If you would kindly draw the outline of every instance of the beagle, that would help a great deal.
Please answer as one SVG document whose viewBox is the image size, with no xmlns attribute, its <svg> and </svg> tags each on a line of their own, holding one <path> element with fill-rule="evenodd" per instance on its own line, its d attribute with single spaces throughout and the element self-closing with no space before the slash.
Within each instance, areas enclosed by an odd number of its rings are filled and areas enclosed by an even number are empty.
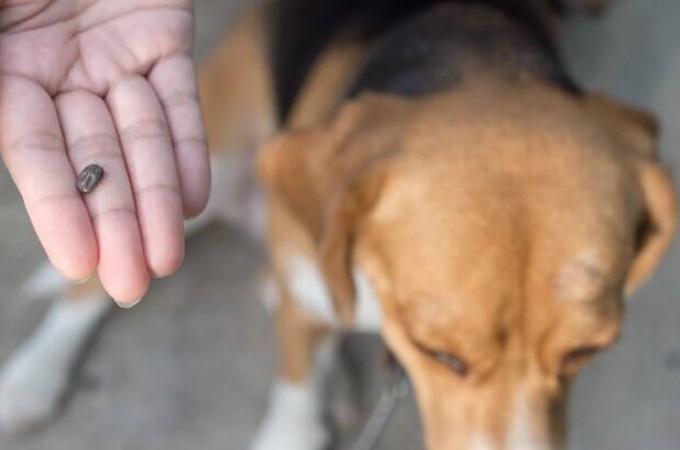
<svg viewBox="0 0 680 450">
<path fill-rule="evenodd" d="M 249 228 L 267 218 L 266 240 L 270 257 L 267 301 L 274 305 L 279 339 L 280 366 L 267 413 L 251 446 L 255 450 L 323 450 L 330 440 L 322 419 L 321 389 L 337 330 L 366 330 L 380 333 L 413 382 L 429 450 L 556 450 L 564 447 L 566 398 L 571 380 L 590 359 L 615 343 L 620 333 L 625 298 L 652 274 L 674 236 L 677 211 L 675 189 L 655 150 L 658 129 L 654 117 L 603 95 L 583 91 L 568 77 L 554 49 L 562 9 L 597 10 L 606 2 L 598 0 L 436 0 L 334 1 L 284 0 L 252 10 L 226 39 L 202 73 L 201 88 L 211 144 L 218 149 L 252 149 L 267 141 L 258 157 L 257 170 L 266 192 L 266 213 L 256 191 L 244 201 L 215 195 L 207 217 L 237 218 Z M 66 290 L 32 340 L 15 355 L 0 383 L 0 396 L 21 400 L 9 414 L 0 401 L 0 424 L 19 427 L 51 415 L 63 385 L 37 404 L 16 395 L 22 384 L 39 383 L 46 361 L 65 367 L 108 305 L 99 285 L 95 282 Z M 214 156 L 227 162 L 224 175 L 215 176 L 216 189 L 233 189 L 251 158 L 229 151 Z"/>
</svg>

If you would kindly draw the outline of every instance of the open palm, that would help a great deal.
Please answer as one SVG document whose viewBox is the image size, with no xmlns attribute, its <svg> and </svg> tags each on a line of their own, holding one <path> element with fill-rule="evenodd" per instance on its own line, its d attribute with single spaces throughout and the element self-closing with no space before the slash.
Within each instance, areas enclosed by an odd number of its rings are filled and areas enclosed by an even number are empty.
<svg viewBox="0 0 680 450">
<path fill-rule="evenodd" d="M 206 204 L 209 187 L 209 165 L 191 55 L 193 18 L 190 0 L 0 0 L 0 152 L 23 198 L 35 230 L 51 262 L 71 280 L 85 279 L 96 269 L 105 288 L 121 304 L 135 304 L 147 291 L 150 276 L 165 276 L 177 270 L 184 257 L 183 218 L 198 214 Z M 76 188 L 77 173 L 93 162 L 106 170 L 102 183 L 90 194 L 82 196 Z"/>
</svg>

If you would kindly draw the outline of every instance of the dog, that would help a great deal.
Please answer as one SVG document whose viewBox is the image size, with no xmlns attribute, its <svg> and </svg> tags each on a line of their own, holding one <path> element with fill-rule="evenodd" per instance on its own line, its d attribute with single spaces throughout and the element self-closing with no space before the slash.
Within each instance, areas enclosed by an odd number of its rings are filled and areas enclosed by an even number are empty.
<svg viewBox="0 0 680 450">
<path fill-rule="evenodd" d="M 658 130 L 653 116 L 605 96 L 583 91 L 567 76 L 553 48 L 562 9 L 600 9 L 604 1 L 439 1 L 312 2 L 289 0 L 255 9 L 237 26 L 204 69 L 201 88 L 210 141 L 216 149 L 252 149 L 267 141 L 258 157 L 258 172 L 266 191 L 266 214 L 259 209 L 263 200 L 256 192 L 236 209 L 233 202 L 212 203 L 206 217 L 234 217 L 252 228 L 267 214 L 268 300 L 275 308 L 281 363 L 267 412 L 252 446 L 256 450 L 321 450 L 331 439 L 322 419 L 321 390 L 336 330 L 378 331 L 413 382 L 429 450 L 472 449 L 558 449 L 564 446 L 567 387 L 580 369 L 598 353 L 613 345 L 619 336 L 625 298 L 653 273 L 674 235 L 677 212 L 675 189 L 654 148 Z M 68 367 L 109 303 L 95 279 L 88 284 L 67 289 L 32 339 L 9 361 L 0 389 L 0 398 L 12 397 L 20 385 L 50 386 L 37 369 Z M 28 394 L 12 410 L 16 427 L 51 415 L 66 380 L 33 405 Z M 215 177 L 216 188 L 234 192 L 239 170 L 224 169 L 230 175 Z M 47 274 L 31 285 L 49 286 Z M 234 152 L 221 156 L 232 169 Z"/>
</svg>

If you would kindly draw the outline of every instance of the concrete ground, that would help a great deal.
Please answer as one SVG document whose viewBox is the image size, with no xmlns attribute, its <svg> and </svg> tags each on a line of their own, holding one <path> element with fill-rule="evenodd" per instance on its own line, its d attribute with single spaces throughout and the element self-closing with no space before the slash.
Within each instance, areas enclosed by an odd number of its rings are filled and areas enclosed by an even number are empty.
<svg viewBox="0 0 680 450">
<path fill-rule="evenodd" d="M 186 264 L 177 276 L 157 282 L 144 302 L 133 310 L 113 313 L 93 345 L 77 377 L 76 387 L 60 417 L 48 426 L 20 438 L 0 437 L 0 450 L 120 450 L 245 449 L 265 405 L 268 384 L 274 364 L 273 335 L 270 322 L 256 295 L 257 270 L 263 259 L 262 250 L 231 230 L 214 226 L 190 240 Z M 592 364 L 576 382 L 571 409 L 571 446 L 572 450 L 675 450 L 680 448 L 680 326 L 680 247 L 678 243 L 658 275 L 630 303 L 623 342 Z M 605 90 L 660 113 L 664 123 L 663 154 L 677 172 L 680 168 L 680 59 L 680 4 L 675 0 L 622 0 L 602 21 L 579 20 L 569 26 L 565 55 L 586 86 Z M 15 190 L 5 171 L 0 172 L 0 361 L 28 334 L 39 319 L 45 305 L 21 305 L 11 299 L 21 280 L 41 261 L 42 255 Z M 203 55 L 235 12 L 247 1 L 198 0 L 199 54 Z M 416 409 L 408 402 L 399 409 L 378 448 L 395 450 L 420 449 Z M 365 366 L 362 398 L 365 407 L 375 395 L 381 378 L 375 369 L 376 342 L 368 337 L 357 337 L 348 345 L 360 349 Z M 346 441 L 351 439 L 352 429 L 360 422 L 336 407 Z"/>
</svg>

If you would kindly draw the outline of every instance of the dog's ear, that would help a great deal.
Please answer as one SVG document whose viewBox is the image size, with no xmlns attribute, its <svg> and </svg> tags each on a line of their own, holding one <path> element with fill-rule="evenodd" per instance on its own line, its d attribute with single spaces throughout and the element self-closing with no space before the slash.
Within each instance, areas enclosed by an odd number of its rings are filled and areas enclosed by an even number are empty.
<svg viewBox="0 0 680 450">
<path fill-rule="evenodd" d="M 319 263 L 333 298 L 337 312 L 344 323 L 351 323 L 354 317 L 355 290 L 352 275 L 352 249 L 357 229 L 362 219 L 370 211 L 382 184 L 384 170 L 374 170 L 374 164 L 390 141 L 389 136 L 396 122 L 390 119 L 398 102 L 390 99 L 365 98 L 360 102 L 354 102 L 343 107 L 342 111 L 329 122 L 306 130 L 286 132 L 266 145 L 259 158 L 259 173 L 270 195 L 276 198 L 296 219 L 309 234 L 318 251 Z"/>
<path fill-rule="evenodd" d="M 625 290 L 628 295 L 642 284 L 654 271 L 671 244 L 676 230 L 678 213 L 676 190 L 672 180 L 659 158 L 656 149 L 659 127 L 654 115 L 634 108 L 600 94 L 589 95 L 588 101 L 605 124 L 619 140 L 636 173 L 644 205 L 644 213 L 638 225 L 638 239 L 635 256 L 629 269 Z"/>
<path fill-rule="evenodd" d="M 646 160 L 639 163 L 637 167 L 638 177 L 646 207 L 646 214 L 640 225 L 637 252 L 629 271 L 625 287 L 626 293 L 631 293 L 653 273 L 660 261 L 671 245 L 676 230 L 678 213 L 675 187 L 667 171 L 656 161 Z"/>
<path fill-rule="evenodd" d="M 358 230 L 362 227 L 363 221 L 374 207 L 386 178 L 385 171 L 373 171 L 369 169 L 352 185 L 347 187 L 345 191 L 337 198 L 328 215 L 326 228 L 321 238 L 320 245 L 320 255 L 322 270 L 327 281 L 339 316 L 344 324 L 352 325 L 355 314 L 355 302 L 356 294 L 352 270 L 353 262 L 353 249 Z"/>
<path fill-rule="evenodd" d="M 305 131 L 290 131 L 276 137 L 265 145 L 261 151 L 258 160 L 258 174 L 270 197 L 281 202 L 310 234 L 315 241 L 319 240 L 323 224 L 323 204 L 322 200 L 323 180 L 318 167 L 319 163 L 318 156 L 314 152 L 321 154 L 329 143 L 323 139 L 323 133 L 316 129 Z"/>
<path fill-rule="evenodd" d="M 281 201 L 311 235 L 317 243 L 320 239 L 326 222 L 326 216 L 330 201 L 342 188 L 353 161 L 348 161 L 347 155 L 342 154 L 341 149 L 351 136 L 364 115 L 363 107 L 355 102 L 345 106 L 337 116 L 326 122 L 310 128 L 288 130 L 269 141 L 261 151 L 258 160 L 259 177 L 266 187 L 269 194 Z"/>
</svg>

